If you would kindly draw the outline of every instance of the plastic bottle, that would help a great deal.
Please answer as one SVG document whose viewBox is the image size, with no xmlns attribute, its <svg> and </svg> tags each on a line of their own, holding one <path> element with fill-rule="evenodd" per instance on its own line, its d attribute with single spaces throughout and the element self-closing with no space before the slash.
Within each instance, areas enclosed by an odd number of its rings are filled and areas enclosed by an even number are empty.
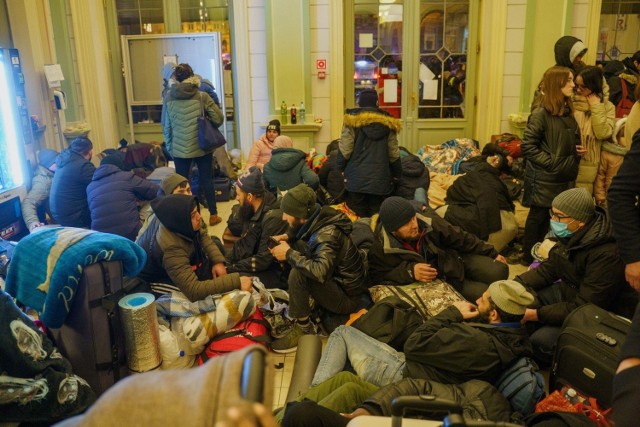
<svg viewBox="0 0 640 427">
<path fill-rule="evenodd" d="M 304 102 L 301 102 L 300 105 L 298 112 L 299 119 L 299 123 L 301 124 L 305 124 L 305 114 L 306 112 Z"/>
<path fill-rule="evenodd" d="M 297 124 L 297 110 L 295 104 L 292 104 L 290 113 L 291 115 L 291 123 L 292 125 Z"/>
<path fill-rule="evenodd" d="M 288 122 L 288 117 L 287 119 L 288 113 L 287 109 L 288 110 L 286 102 L 283 100 L 280 107 L 280 113 L 281 119 L 280 117 L 281 124 L 287 124 Z"/>
</svg>

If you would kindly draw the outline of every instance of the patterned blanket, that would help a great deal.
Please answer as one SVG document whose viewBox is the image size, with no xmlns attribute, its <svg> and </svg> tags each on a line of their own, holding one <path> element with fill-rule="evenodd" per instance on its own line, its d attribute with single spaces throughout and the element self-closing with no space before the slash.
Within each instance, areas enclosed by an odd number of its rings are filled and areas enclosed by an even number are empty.
<svg viewBox="0 0 640 427">
<path fill-rule="evenodd" d="M 446 142 L 438 146 L 432 146 L 428 145 L 423 147 L 418 150 L 417 154 L 430 171 L 451 174 L 457 174 L 461 162 L 475 156 L 481 155 L 478 146 L 478 142 L 472 139 L 464 138 L 458 138 Z"/>
<path fill-rule="evenodd" d="M 37 310 L 43 323 L 48 327 L 57 328 L 62 326 L 70 309 L 80 279 L 85 266 L 102 261 L 122 261 L 125 276 L 135 277 L 145 265 L 146 255 L 143 249 L 130 240 L 116 235 L 69 227 L 55 227 L 32 233 L 21 240 L 15 249 L 6 280 L 6 291 L 15 297 L 22 303 Z"/>
</svg>

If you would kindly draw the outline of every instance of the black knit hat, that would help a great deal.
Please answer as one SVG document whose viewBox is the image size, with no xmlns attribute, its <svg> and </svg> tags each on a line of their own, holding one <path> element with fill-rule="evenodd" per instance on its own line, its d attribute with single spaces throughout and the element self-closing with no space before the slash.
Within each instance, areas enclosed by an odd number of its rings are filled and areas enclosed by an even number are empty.
<svg viewBox="0 0 640 427">
<path fill-rule="evenodd" d="M 101 160 L 100 165 L 110 164 L 113 165 L 117 166 L 120 170 L 124 170 L 124 163 L 121 156 L 117 154 L 113 154 L 105 157 Z"/>
<path fill-rule="evenodd" d="M 267 130 L 275 130 L 278 134 L 279 136 L 281 133 L 281 124 L 279 120 L 275 119 L 270 121 L 266 129 Z"/>
<path fill-rule="evenodd" d="M 378 107 L 378 95 L 375 89 L 364 89 L 360 94 L 358 98 L 358 103 L 359 107 Z"/>
<path fill-rule="evenodd" d="M 287 192 L 282 199 L 281 204 L 281 210 L 285 213 L 294 217 L 308 219 L 315 210 L 316 206 L 316 193 L 307 185 L 302 183 L 287 191 Z"/>
<path fill-rule="evenodd" d="M 263 175 L 259 168 L 254 166 L 240 176 L 237 181 L 237 186 L 243 191 L 247 193 L 256 194 L 264 194 L 265 188 L 263 179 Z"/>
<path fill-rule="evenodd" d="M 409 200 L 395 195 L 384 200 L 380 207 L 379 214 L 379 218 L 387 232 L 393 232 L 409 222 L 416 214 L 416 212 Z"/>
</svg>

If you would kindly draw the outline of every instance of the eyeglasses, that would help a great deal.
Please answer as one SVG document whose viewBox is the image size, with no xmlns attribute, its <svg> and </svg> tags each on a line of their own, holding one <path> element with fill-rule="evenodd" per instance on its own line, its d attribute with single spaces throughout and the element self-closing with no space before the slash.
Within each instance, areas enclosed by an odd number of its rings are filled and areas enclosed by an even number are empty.
<svg viewBox="0 0 640 427">
<path fill-rule="evenodd" d="M 552 219 L 555 218 L 558 220 L 560 220 L 573 217 L 566 215 L 560 215 L 556 213 L 551 209 L 549 209 L 549 214 Z"/>
</svg>

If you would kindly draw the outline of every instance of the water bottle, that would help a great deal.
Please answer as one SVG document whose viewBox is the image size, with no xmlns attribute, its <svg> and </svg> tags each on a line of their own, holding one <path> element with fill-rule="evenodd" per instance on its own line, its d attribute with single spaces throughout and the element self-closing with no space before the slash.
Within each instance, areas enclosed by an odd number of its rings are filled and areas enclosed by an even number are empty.
<svg viewBox="0 0 640 427">
<path fill-rule="evenodd" d="M 297 110 L 295 104 L 292 104 L 291 109 L 291 113 L 290 111 L 291 117 L 291 124 L 297 124 Z"/>
<path fill-rule="evenodd" d="M 281 120 L 280 118 L 281 124 L 287 124 L 288 122 L 288 117 L 287 119 L 288 113 L 287 109 L 288 110 L 286 102 L 283 100 L 280 107 L 280 112 Z"/>
<path fill-rule="evenodd" d="M 304 102 L 300 102 L 300 107 L 298 111 L 299 119 L 299 123 L 301 124 L 305 124 L 305 114 L 306 112 Z"/>
</svg>

